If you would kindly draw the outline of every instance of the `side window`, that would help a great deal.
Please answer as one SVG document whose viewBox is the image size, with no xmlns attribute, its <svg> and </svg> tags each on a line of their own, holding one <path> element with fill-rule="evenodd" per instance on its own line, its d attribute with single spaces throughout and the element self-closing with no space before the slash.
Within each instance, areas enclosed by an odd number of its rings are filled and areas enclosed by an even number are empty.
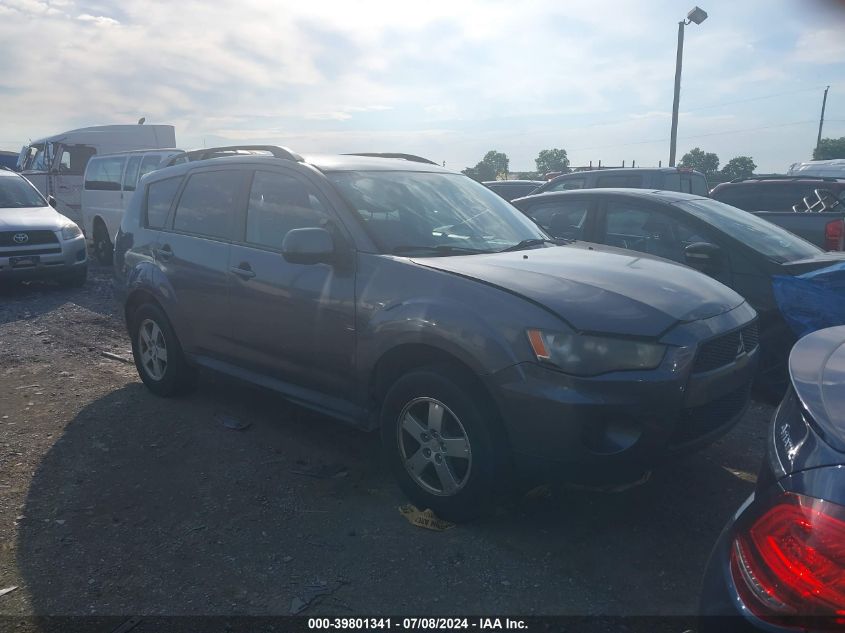
<svg viewBox="0 0 845 633">
<path fill-rule="evenodd" d="M 680 191 L 681 184 L 680 181 L 680 175 L 676 173 L 668 173 L 663 175 L 662 189 L 670 191 Z"/>
<path fill-rule="evenodd" d="M 256 171 L 252 182 L 247 213 L 246 232 L 246 241 L 251 244 L 280 250 L 284 238 L 290 230 L 301 228 L 319 227 L 324 224 L 327 215 L 324 208 L 310 186 L 306 182 L 284 174 L 261 171 Z"/>
<path fill-rule="evenodd" d="M 708 196 L 708 188 L 706 179 L 704 177 L 696 175 L 691 176 L 691 193 L 702 196 Z"/>
<path fill-rule="evenodd" d="M 81 176 L 84 172 L 88 162 L 96 153 L 96 148 L 84 145 L 61 146 L 57 164 L 57 169 L 60 174 Z"/>
<path fill-rule="evenodd" d="M 160 229 L 164 227 L 175 196 L 182 181 L 181 176 L 164 180 L 157 181 L 150 184 L 147 189 L 146 218 L 146 226 L 149 228 Z"/>
<path fill-rule="evenodd" d="M 685 174 L 680 176 L 680 186 L 679 191 L 687 193 L 693 193 L 692 184 L 692 179 L 689 175 Z"/>
<path fill-rule="evenodd" d="M 546 231 L 553 236 L 574 239 L 583 239 L 587 216 L 588 200 L 578 200 L 576 201 L 564 201 L 541 203 L 528 209 L 527 214 Z"/>
<path fill-rule="evenodd" d="M 129 159 L 124 176 L 123 183 L 123 191 L 135 191 L 141 160 L 141 156 L 131 156 Z"/>
<path fill-rule="evenodd" d="M 565 179 L 560 181 L 545 191 L 560 191 L 578 189 L 584 188 L 585 184 L 585 179 L 581 178 L 576 179 Z"/>
<path fill-rule="evenodd" d="M 140 165 L 139 178 L 157 169 L 161 162 L 161 156 L 157 155 L 148 155 L 143 157 L 143 159 Z"/>
<path fill-rule="evenodd" d="M 233 222 L 236 211 L 235 207 L 244 172 L 240 171 L 212 171 L 196 173 L 190 176 L 184 188 L 176 208 L 173 226 L 173 230 L 226 240 L 231 239 Z"/>
<path fill-rule="evenodd" d="M 597 176 L 596 188 L 614 188 L 618 187 L 627 188 L 640 188 L 642 184 L 642 177 L 639 175 L 609 175 L 605 176 Z"/>
<path fill-rule="evenodd" d="M 650 254 L 679 262 L 685 262 L 684 249 L 691 243 L 708 241 L 706 237 L 698 233 L 696 229 L 683 219 L 671 217 L 669 213 L 636 206 L 624 201 L 612 201 L 607 204 L 605 219 L 606 231 L 605 244 Z"/>
<path fill-rule="evenodd" d="M 116 191 L 120 191 L 121 187 L 121 179 L 126 158 L 125 156 L 113 157 L 107 157 L 96 158 L 91 160 L 86 173 L 84 187 L 87 190 Z"/>
</svg>

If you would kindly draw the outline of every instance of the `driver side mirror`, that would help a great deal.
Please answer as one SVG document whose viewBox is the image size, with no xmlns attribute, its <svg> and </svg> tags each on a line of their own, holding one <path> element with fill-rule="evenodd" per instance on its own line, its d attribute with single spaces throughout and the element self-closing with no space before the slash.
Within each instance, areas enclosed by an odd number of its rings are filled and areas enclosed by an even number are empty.
<svg viewBox="0 0 845 633">
<path fill-rule="evenodd" d="M 335 253 L 334 241 L 329 231 L 323 228 L 302 228 L 290 230 L 285 236 L 282 245 L 282 254 L 286 261 L 297 264 L 306 264 L 329 263 L 333 261 Z"/>
<path fill-rule="evenodd" d="M 714 244 L 706 242 L 697 242 L 689 245 L 684 249 L 684 253 L 686 264 L 703 272 L 708 273 L 718 272 L 722 268 L 723 262 L 723 255 L 720 247 Z"/>
<path fill-rule="evenodd" d="M 55 209 L 57 209 L 57 202 L 56 198 L 52 195 L 48 195 L 47 200 L 48 204 Z"/>
</svg>

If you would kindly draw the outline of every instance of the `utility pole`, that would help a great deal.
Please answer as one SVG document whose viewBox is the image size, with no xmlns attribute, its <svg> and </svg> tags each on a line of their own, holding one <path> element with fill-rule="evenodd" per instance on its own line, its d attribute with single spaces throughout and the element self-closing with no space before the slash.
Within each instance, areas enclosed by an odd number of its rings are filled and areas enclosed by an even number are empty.
<svg viewBox="0 0 845 633">
<path fill-rule="evenodd" d="M 822 135 L 822 130 L 823 126 L 826 103 L 828 92 L 830 86 L 827 86 L 824 92 L 823 100 L 820 119 L 817 141 L 816 149 L 818 150 L 821 141 Z"/>
<path fill-rule="evenodd" d="M 674 86 L 674 93 L 671 128 L 670 147 L 669 166 L 674 168 L 675 164 L 678 120 L 679 102 L 683 49 L 685 20 L 681 20 L 678 24 L 678 38 L 676 58 L 676 64 Z"/>
</svg>

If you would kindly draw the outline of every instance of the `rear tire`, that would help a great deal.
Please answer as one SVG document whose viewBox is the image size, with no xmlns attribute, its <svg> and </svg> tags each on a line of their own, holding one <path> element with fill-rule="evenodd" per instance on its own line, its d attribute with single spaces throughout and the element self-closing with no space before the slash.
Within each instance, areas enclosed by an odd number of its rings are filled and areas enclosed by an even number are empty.
<svg viewBox="0 0 845 633">
<path fill-rule="evenodd" d="M 499 476 L 506 472 L 507 443 L 502 436 L 501 427 L 496 414 L 476 385 L 452 366 L 444 364 L 417 369 L 403 375 L 389 389 L 384 399 L 381 412 L 381 435 L 386 458 L 402 490 L 421 510 L 429 508 L 442 518 L 456 522 L 466 521 L 477 517 L 491 507 Z"/>
<path fill-rule="evenodd" d="M 98 262 L 103 265 L 108 266 L 112 265 L 114 248 L 109 238 L 107 229 L 102 221 L 96 220 L 94 225 L 93 248 L 94 255 Z"/>
<path fill-rule="evenodd" d="M 130 332 L 134 361 L 141 380 L 154 393 L 162 397 L 170 397 L 188 393 L 196 387 L 197 371 L 187 363 L 179 341 L 165 314 L 157 305 L 147 303 L 141 305 L 132 315 Z"/>
</svg>

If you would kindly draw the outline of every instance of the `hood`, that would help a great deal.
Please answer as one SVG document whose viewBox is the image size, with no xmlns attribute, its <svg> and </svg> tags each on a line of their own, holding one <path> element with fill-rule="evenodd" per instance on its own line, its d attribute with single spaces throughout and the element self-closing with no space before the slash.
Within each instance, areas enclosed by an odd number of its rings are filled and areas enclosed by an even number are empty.
<svg viewBox="0 0 845 633">
<path fill-rule="evenodd" d="M 789 371 L 795 391 L 807 411 L 822 431 L 826 440 L 839 451 L 845 451 L 845 325 L 817 331 L 800 339 L 791 350 L 789 361 Z"/>
<path fill-rule="evenodd" d="M 0 231 L 52 230 L 54 231 L 71 222 L 68 218 L 60 214 L 51 207 L 43 207 L 17 208 L 0 208 Z"/>
<path fill-rule="evenodd" d="M 722 284 L 692 269 L 662 260 L 639 256 L 631 251 L 609 252 L 562 247 L 553 247 L 494 254 L 414 259 L 417 264 L 474 279 L 522 296 L 544 306 L 579 331 L 601 333 L 656 337 L 677 323 L 708 318 L 731 310 L 745 302 L 742 297 Z"/>
</svg>

